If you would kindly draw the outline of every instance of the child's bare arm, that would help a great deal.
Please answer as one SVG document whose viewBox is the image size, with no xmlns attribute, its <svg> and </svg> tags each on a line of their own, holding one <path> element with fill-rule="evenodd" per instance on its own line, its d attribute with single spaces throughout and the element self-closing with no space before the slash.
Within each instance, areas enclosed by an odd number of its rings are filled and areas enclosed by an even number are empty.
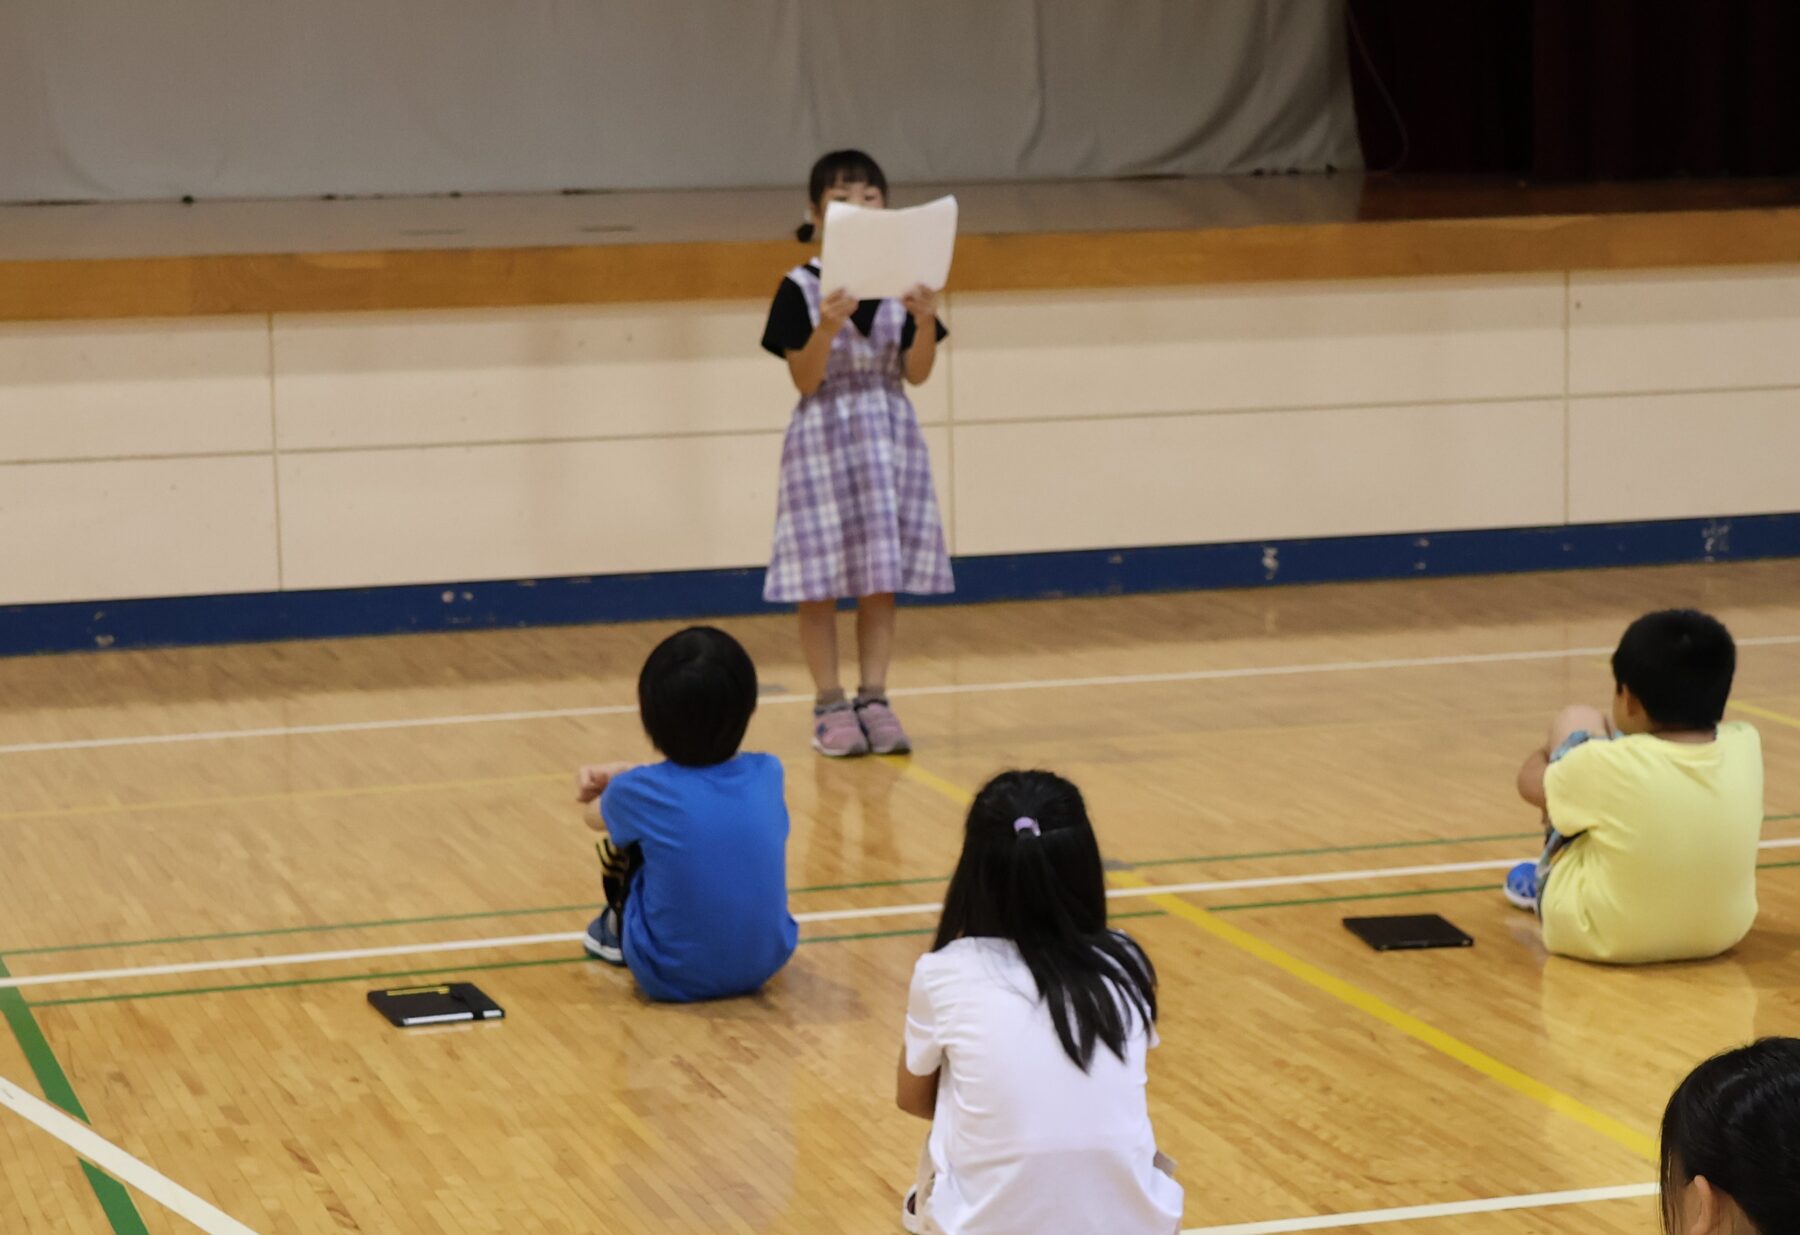
<svg viewBox="0 0 1800 1235">
<path fill-rule="evenodd" d="M 842 289 L 825 296 L 820 305 L 820 320 L 807 344 L 801 349 L 787 352 L 790 374 L 799 392 L 805 397 L 815 393 L 824 380 L 832 344 L 840 330 L 856 309 L 858 302 Z"/>
<path fill-rule="evenodd" d="M 599 798 L 612 779 L 636 766 L 628 762 L 614 762 L 603 764 L 585 765 L 578 769 L 576 777 L 577 789 L 576 800 L 585 807 Z M 591 829 L 597 832 L 606 831 L 599 810 L 584 813 L 584 820 Z"/>
<path fill-rule="evenodd" d="M 1549 749 L 1540 748 L 1529 755 L 1519 770 L 1516 782 L 1518 793 L 1524 800 L 1541 811 L 1547 809 L 1545 778 L 1549 763 Z"/>
<path fill-rule="evenodd" d="M 911 1115 L 929 1120 L 934 1117 L 940 1073 L 934 1072 L 928 1076 L 921 1077 L 911 1073 L 907 1067 L 905 1049 L 903 1045 L 897 1069 L 896 1100 L 899 1109 Z"/>
<path fill-rule="evenodd" d="M 921 285 L 908 294 L 903 301 L 914 323 L 915 333 L 912 345 L 906 353 L 904 368 L 906 380 L 913 385 L 922 385 L 929 377 L 934 366 L 937 343 L 937 317 L 938 293 Z"/>
</svg>

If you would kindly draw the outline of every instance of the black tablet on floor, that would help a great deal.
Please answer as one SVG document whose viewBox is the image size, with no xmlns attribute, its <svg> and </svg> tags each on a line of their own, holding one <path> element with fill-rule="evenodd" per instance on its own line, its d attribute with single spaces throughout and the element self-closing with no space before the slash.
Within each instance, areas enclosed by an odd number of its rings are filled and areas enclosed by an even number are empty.
<svg viewBox="0 0 1800 1235">
<path fill-rule="evenodd" d="M 1408 950 L 1473 946 L 1475 940 L 1438 914 L 1354 918 L 1344 918 L 1344 925 L 1376 951 Z"/>
<path fill-rule="evenodd" d="M 504 1018 L 504 1009 L 469 982 L 370 991 L 368 1001 L 395 1026 L 405 1028 Z"/>
</svg>

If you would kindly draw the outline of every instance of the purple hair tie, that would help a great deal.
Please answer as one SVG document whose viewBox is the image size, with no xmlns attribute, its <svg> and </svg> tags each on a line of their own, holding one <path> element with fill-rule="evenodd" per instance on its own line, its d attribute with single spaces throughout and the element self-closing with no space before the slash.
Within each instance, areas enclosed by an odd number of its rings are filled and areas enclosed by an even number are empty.
<svg viewBox="0 0 1800 1235">
<path fill-rule="evenodd" d="M 1039 824 L 1034 820 L 1028 817 L 1019 817 L 1014 823 L 1015 835 L 1029 834 L 1033 836 L 1041 836 L 1041 830 Z"/>
</svg>

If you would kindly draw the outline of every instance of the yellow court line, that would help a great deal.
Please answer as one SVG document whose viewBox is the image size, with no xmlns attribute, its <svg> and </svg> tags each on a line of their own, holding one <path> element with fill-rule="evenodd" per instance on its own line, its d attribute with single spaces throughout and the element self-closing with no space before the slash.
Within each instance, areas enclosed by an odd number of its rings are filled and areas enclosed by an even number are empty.
<svg viewBox="0 0 1800 1235">
<path fill-rule="evenodd" d="M 1658 1160 L 1653 1138 L 1514 1068 L 1390 1004 L 1375 995 L 1293 955 L 1175 895 L 1154 895 L 1144 898 L 1162 910 L 1267 963 L 1499 1083 L 1603 1135 L 1648 1160 Z M 1132 873 L 1111 872 L 1114 883 L 1139 888 L 1153 885 Z"/>
<path fill-rule="evenodd" d="M 69 807 L 0 812 L 0 823 L 50 819 L 118 815 L 248 805 L 283 804 L 412 793 L 453 791 L 571 779 L 567 773 L 557 772 L 505 777 L 343 787 L 277 793 L 150 801 L 138 803 L 116 802 Z"/>
<path fill-rule="evenodd" d="M 1733 701 L 1727 705 L 1731 709 L 1739 711 L 1792 728 L 1800 729 L 1800 717 L 1743 702 Z"/>
<path fill-rule="evenodd" d="M 1649 1160 L 1659 1160 L 1654 1138 L 1516 1069 L 1362 989 L 1259 938 L 1174 894 L 1147 896 L 1149 902 L 1173 916 L 1325 993 L 1514 1091 L 1598 1133 Z M 972 796 L 957 785 L 908 761 L 903 775 L 965 805 Z M 1114 871 L 1108 873 L 1115 885 L 1142 888 L 1154 885 L 1132 873 Z"/>
<path fill-rule="evenodd" d="M 902 762 L 903 776 L 932 790 L 966 808 L 973 802 L 973 795 L 960 786 L 921 767 L 907 757 Z"/>
</svg>

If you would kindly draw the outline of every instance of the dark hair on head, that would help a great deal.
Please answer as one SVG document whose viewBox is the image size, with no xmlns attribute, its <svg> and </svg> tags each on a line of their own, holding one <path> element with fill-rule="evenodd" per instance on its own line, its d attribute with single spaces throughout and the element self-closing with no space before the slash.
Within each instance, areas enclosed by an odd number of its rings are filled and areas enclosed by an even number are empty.
<svg viewBox="0 0 1800 1235">
<path fill-rule="evenodd" d="M 1657 725 L 1671 729 L 1705 730 L 1717 726 L 1723 715 L 1735 672 L 1735 643 L 1726 628 L 1712 616 L 1693 610 L 1665 610 L 1644 615 L 1628 627 L 1611 659 L 1616 684 L 1629 689 Z"/>
<path fill-rule="evenodd" d="M 860 150 L 844 149 L 829 152 L 815 162 L 809 177 L 809 203 L 815 208 L 819 206 L 826 192 L 841 184 L 863 183 L 879 190 L 886 198 L 888 186 L 885 174 L 872 157 Z M 816 234 L 816 227 L 809 219 L 796 229 L 796 238 L 803 243 L 809 243 Z"/>
<path fill-rule="evenodd" d="M 958 938 L 991 937 L 1013 941 L 1030 971 L 1066 1054 L 1086 1072 L 1099 1042 L 1122 1060 L 1134 1016 L 1148 1028 L 1157 1016 L 1156 978 L 1149 958 L 1129 936 L 1108 929 L 1103 866 L 1098 846 L 1080 791 L 1067 780 L 1046 771 L 1008 771 L 994 778 L 978 793 L 967 818 L 963 851 L 950 883 L 933 950 L 942 949 Z"/>
<path fill-rule="evenodd" d="M 643 666 L 638 685 L 640 715 L 647 734 L 657 750 L 678 766 L 703 767 L 724 763 L 736 755 L 756 706 L 758 689 L 754 665 L 744 648 L 728 634 L 713 627 L 695 626 L 668 637 L 653 650 Z"/>
<path fill-rule="evenodd" d="M 1674 1199 L 1680 1188 L 1701 1176 L 1736 1203 L 1762 1235 L 1800 1233 L 1800 1038 L 1769 1038 L 1713 1057 L 1694 1070 L 1672 1095 L 1662 1122 L 1661 1176 L 1665 1230 L 1674 1229 Z"/>
</svg>

